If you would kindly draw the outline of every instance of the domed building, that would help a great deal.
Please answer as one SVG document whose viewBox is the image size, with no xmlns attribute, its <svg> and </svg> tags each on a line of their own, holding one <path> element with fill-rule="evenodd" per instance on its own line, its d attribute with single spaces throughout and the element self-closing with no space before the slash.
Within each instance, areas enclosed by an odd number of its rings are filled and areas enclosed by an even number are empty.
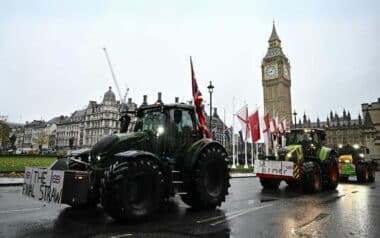
<svg viewBox="0 0 380 238">
<path fill-rule="evenodd" d="M 101 103 L 97 103 L 96 101 L 89 101 L 88 105 L 85 109 L 76 111 L 69 117 L 67 117 L 64 121 L 57 124 L 57 145 L 59 149 L 70 148 L 90 147 L 100 140 L 103 136 L 114 133 L 119 132 L 120 128 L 120 120 L 119 122 L 121 104 L 116 98 L 115 94 L 110 86 L 104 95 Z M 136 108 L 136 104 L 132 102 L 132 98 L 128 98 L 127 108 L 133 107 Z"/>
</svg>

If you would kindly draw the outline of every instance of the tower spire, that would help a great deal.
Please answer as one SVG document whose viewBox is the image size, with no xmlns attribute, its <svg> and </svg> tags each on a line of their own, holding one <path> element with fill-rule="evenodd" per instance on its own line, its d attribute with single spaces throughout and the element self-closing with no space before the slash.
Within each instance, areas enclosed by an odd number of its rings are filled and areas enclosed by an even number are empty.
<svg viewBox="0 0 380 238">
<path fill-rule="evenodd" d="M 277 40 L 280 41 L 279 37 L 276 31 L 274 19 L 273 20 L 273 26 L 271 35 L 269 41 L 273 41 Z"/>
</svg>

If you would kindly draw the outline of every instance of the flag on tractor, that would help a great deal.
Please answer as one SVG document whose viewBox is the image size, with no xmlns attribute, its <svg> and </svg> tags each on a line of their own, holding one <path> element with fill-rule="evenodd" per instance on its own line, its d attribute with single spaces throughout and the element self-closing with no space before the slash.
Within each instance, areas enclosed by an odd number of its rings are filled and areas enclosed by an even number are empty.
<svg viewBox="0 0 380 238">
<path fill-rule="evenodd" d="M 237 118 L 238 118 L 242 128 L 242 132 L 244 136 L 244 141 L 246 141 L 250 136 L 249 120 L 248 111 L 248 107 L 249 106 L 245 105 L 236 113 Z"/>
<path fill-rule="evenodd" d="M 251 132 L 252 140 L 253 143 L 257 142 L 260 138 L 260 132 L 259 115 L 258 110 L 257 110 L 250 116 L 249 117 L 249 123 Z"/>
<path fill-rule="evenodd" d="M 192 78 L 192 92 L 195 108 L 198 118 L 199 123 L 200 125 L 199 126 L 201 130 L 205 135 L 207 138 L 211 138 L 211 134 L 208 129 L 206 125 L 206 119 L 202 109 L 202 103 L 203 99 L 202 94 L 199 89 L 197 83 L 193 67 L 192 58 L 190 57 L 191 70 Z"/>
</svg>

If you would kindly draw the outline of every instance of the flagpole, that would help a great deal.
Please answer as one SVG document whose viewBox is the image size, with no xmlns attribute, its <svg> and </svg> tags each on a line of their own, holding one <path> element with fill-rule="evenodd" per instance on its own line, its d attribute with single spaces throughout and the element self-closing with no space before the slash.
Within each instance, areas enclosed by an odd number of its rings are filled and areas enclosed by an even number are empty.
<svg viewBox="0 0 380 238">
<path fill-rule="evenodd" d="M 233 119 L 232 136 L 232 145 L 233 153 L 232 157 L 233 163 L 232 168 L 234 169 L 236 168 L 235 159 L 235 134 L 234 136 L 235 124 L 235 98 L 233 95 L 233 114 L 232 112 Z"/>
<path fill-rule="evenodd" d="M 245 148 L 245 163 L 244 168 L 247 169 L 248 167 L 247 151 L 247 143 L 248 135 L 247 131 L 248 125 L 246 125 L 245 138 L 245 144 L 244 142 Z M 245 119 L 247 122 L 248 116 L 248 107 L 246 103 L 245 102 L 246 110 L 246 114 Z"/>
<path fill-rule="evenodd" d="M 254 157 L 253 146 L 253 138 L 252 138 L 251 149 L 251 166 L 253 166 Z M 252 137 L 252 134 L 251 136 Z"/>
</svg>

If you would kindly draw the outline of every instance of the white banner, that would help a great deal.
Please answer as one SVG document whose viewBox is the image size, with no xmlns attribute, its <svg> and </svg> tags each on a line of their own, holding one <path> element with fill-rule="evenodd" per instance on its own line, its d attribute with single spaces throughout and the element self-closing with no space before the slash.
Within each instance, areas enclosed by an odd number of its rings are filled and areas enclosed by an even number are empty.
<svg viewBox="0 0 380 238">
<path fill-rule="evenodd" d="M 64 171 L 58 170 L 54 170 L 35 168 L 28 167 L 25 169 L 24 182 L 23 187 L 22 194 L 35 199 L 43 202 L 60 204 L 62 197 L 62 191 L 64 179 Z"/>
<path fill-rule="evenodd" d="M 254 173 L 268 174 L 273 175 L 289 176 L 293 177 L 293 172 L 294 164 L 293 162 L 285 161 L 262 160 L 255 160 L 254 169 Z"/>
</svg>

